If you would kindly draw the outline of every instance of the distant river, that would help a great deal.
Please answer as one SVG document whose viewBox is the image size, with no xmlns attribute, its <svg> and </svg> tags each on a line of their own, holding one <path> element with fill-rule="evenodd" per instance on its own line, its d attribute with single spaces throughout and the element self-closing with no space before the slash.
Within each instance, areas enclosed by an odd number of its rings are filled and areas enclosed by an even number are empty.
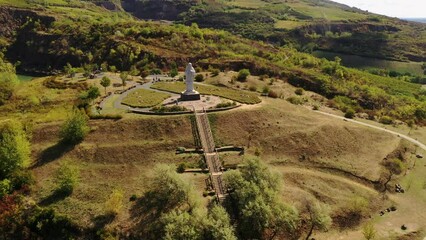
<svg viewBox="0 0 426 240">
<path fill-rule="evenodd" d="M 362 69 L 375 68 L 385 69 L 392 70 L 400 72 L 407 72 L 418 75 L 424 74 L 421 68 L 422 63 L 416 62 L 404 62 L 385 60 L 381 59 L 364 57 L 360 56 L 338 53 L 317 50 L 313 52 L 313 55 L 320 58 L 325 58 L 329 60 L 334 60 L 335 56 L 340 57 L 344 66 Z"/>
<path fill-rule="evenodd" d="M 18 80 L 21 82 L 25 82 L 33 80 L 35 78 L 34 76 L 30 76 L 26 75 L 17 74 Z"/>
</svg>

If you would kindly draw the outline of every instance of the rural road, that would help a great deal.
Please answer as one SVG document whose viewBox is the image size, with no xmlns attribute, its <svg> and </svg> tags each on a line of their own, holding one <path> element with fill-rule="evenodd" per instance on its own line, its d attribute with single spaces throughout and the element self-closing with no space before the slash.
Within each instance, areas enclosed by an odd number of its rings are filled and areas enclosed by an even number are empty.
<svg viewBox="0 0 426 240">
<path fill-rule="evenodd" d="M 390 130 L 370 124 L 362 122 L 356 120 L 350 119 L 332 114 L 320 111 L 314 111 L 314 112 L 336 118 L 344 120 L 350 122 L 365 126 L 372 128 L 389 133 L 397 136 L 413 143 L 419 147 L 426 151 L 426 145 L 422 143 L 417 140 L 403 134 Z"/>
</svg>

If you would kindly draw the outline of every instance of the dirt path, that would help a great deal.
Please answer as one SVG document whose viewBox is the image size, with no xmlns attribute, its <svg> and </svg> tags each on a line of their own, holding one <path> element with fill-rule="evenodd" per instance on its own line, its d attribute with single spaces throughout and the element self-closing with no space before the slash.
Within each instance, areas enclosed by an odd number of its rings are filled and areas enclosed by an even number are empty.
<svg viewBox="0 0 426 240">
<path fill-rule="evenodd" d="M 421 148 L 426 151 L 426 145 L 417 140 L 403 134 L 384 128 L 380 127 L 370 124 L 347 118 L 324 112 L 318 111 L 314 111 L 314 112 L 328 116 L 336 118 L 341 119 L 348 122 L 354 123 L 372 128 L 389 133 L 397 136 L 411 142 Z"/>
</svg>

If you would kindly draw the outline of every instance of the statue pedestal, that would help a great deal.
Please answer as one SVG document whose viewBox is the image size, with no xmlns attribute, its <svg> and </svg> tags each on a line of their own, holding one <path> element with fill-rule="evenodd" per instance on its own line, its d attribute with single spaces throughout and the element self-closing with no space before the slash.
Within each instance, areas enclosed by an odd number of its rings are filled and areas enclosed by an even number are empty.
<svg viewBox="0 0 426 240">
<path fill-rule="evenodd" d="M 200 100 L 201 98 L 200 93 L 196 92 L 198 91 L 186 92 L 186 91 L 181 93 L 181 96 L 179 100 L 182 101 L 191 101 Z"/>
</svg>

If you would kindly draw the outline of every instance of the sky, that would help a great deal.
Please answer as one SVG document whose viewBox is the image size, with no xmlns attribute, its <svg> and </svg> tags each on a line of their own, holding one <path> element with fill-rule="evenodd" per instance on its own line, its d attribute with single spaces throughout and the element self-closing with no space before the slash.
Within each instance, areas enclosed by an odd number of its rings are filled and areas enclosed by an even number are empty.
<svg viewBox="0 0 426 240">
<path fill-rule="evenodd" d="M 406 18 L 426 18 L 426 0 L 331 0 L 333 1 L 341 3 L 364 10 L 368 10 L 370 12 L 386 15 L 391 17 Z"/>
</svg>

